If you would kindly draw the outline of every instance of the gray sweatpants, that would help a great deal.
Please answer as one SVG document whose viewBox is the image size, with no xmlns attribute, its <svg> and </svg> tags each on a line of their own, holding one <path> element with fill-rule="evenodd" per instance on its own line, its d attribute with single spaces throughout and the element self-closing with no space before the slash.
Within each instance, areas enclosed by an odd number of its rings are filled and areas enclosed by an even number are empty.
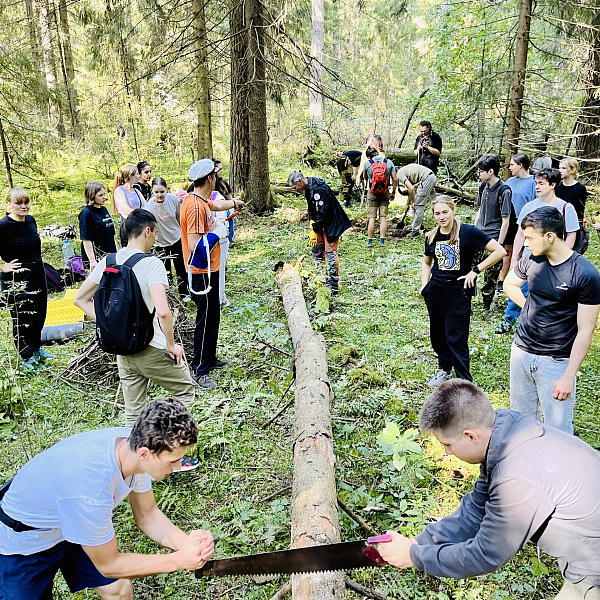
<svg viewBox="0 0 600 600">
<path fill-rule="evenodd" d="M 435 174 L 431 173 L 418 185 L 415 198 L 415 212 L 412 224 L 412 229 L 418 232 L 422 224 L 424 215 L 429 198 L 432 202 L 436 197 L 435 190 L 435 185 L 437 181 Z"/>
</svg>

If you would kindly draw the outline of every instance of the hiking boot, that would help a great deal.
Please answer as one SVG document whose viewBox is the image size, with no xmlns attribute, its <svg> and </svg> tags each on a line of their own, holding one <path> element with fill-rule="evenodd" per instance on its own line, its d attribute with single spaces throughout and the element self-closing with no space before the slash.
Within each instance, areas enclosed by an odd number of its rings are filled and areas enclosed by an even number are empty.
<svg viewBox="0 0 600 600">
<path fill-rule="evenodd" d="M 56 358 L 55 355 L 52 354 L 47 351 L 43 348 L 41 348 L 35 352 L 34 353 L 34 357 L 36 357 L 36 359 L 48 360 L 52 360 Z"/>
<path fill-rule="evenodd" d="M 366 244 L 366 248 L 368 249 L 372 249 L 373 247 L 373 240 L 368 240 Z"/>
<path fill-rule="evenodd" d="M 418 237 L 420 234 L 420 230 L 412 229 L 411 231 L 407 233 L 405 237 L 407 238 L 411 238 Z"/>
<path fill-rule="evenodd" d="M 508 321 L 504 319 L 498 326 L 494 332 L 495 334 L 500 335 L 514 332 L 516 325 L 516 321 Z"/>
<path fill-rule="evenodd" d="M 452 378 L 452 373 L 444 370 L 441 370 L 426 384 L 430 387 L 438 387 L 442 383 Z"/>
<path fill-rule="evenodd" d="M 198 387 L 205 389 L 212 390 L 217 389 L 218 386 L 215 380 L 208 374 L 202 374 L 192 373 L 192 378 Z"/>
<path fill-rule="evenodd" d="M 188 456 L 184 456 L 181 460 L 181 467 L 178 472 L 182 472 L 189 471 L 195 469 L 199 466 L 199 459 L 195 457 Z"/>
<path fill-rule="evenodd" d="M 213 362 L 211 366 L 211 370 L 217 369 L 221 369 L 229 365 L 229 361 L 227 361 L 216 358 L 214 362 Z"/>
</svg>

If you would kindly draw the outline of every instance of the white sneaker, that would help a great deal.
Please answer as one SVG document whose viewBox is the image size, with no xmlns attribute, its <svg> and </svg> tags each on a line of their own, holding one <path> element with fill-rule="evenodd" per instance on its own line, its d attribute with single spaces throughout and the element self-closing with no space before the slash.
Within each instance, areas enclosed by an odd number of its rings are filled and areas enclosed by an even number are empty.
<svg viewBox="0 0 600 600">
<path fill-rule="evenodd" d="M 220 305 L 221 309 L 226 308 L 231 305 L 231 303 L 226 296 L 224 300 Z"/>
<path fill-rule="evenodd" d="M 441 370 L 426 384 L 430 387 L 437 387 L 445 381 L 452 379 L 452 373 Z"/>
<path fill-rule="evenodd" d="M 187 303 L 191 301 L 191 299 L 190 295 L 186 295 L 182 299 L 181 298 L 182 302 Z"/>
</svg>

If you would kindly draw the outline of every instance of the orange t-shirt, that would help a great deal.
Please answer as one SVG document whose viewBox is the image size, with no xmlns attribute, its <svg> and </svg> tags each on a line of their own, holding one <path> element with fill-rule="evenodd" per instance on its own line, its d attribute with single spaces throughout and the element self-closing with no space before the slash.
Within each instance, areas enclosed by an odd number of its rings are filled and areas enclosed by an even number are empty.
<svg viewBox="0 0 600 600">
<path fill-rule="evenodd" d="M 182 204 L 180 214 L 181 236 L 182 248 L 186 266 L 191 252 L 188 243 L 188 234 L 197 234 L 202 235 L 212 231 L 216 228 L 216 223 L 212 213 L 213 202 L 209 200 L 205 200 L 194 194 L 187 194 L 184 199 Z M 221 254 L 220 244 L 217 243 L 210 256 L 211 263 L 211 273 L 220 270 Z M 192 266 L 192 274 L 199 274 L 206 273 L 207 269 L 200 269 Z"/>
</svg>

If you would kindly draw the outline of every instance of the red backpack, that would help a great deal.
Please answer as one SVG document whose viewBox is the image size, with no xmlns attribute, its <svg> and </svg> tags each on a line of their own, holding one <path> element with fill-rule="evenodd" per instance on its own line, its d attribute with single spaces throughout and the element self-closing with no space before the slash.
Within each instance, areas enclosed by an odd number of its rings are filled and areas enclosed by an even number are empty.
<svg viewBox="0 0 600 600">
<path fill-rule="evenodd" d="M 372 170 L 371 183 L 370 191 L 374 194 L 385 194 L 388 190 L 387 161 L 379 162 L 374 162 L 372 158 L 369 162 L 370 162 Z"/>
</svg>

